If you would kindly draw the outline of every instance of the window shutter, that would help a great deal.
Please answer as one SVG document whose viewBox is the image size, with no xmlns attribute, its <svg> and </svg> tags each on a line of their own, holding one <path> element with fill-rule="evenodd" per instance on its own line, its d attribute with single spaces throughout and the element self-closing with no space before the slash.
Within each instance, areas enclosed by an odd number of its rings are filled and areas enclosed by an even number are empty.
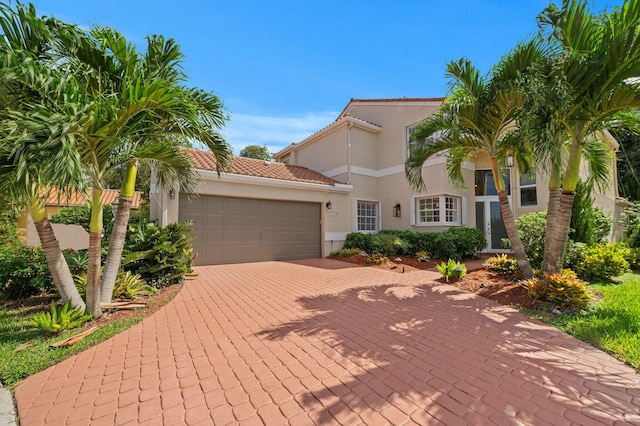
<svg viewBox="0 0 640 426">
<path fill-rule="evenodd" d="M 415 203 L 416 197 L 411 197 L 410 200 L 410 224 L 413 226 L 417 225 L 416 224 L 416 220 Z"/>
<path fill-rule="evenodd" d="M 461 196 L 461 215 L 460 222 L 462 226 L 466 226 L 467 224 L 467 197 L 465 196 Z"/>
</svg>

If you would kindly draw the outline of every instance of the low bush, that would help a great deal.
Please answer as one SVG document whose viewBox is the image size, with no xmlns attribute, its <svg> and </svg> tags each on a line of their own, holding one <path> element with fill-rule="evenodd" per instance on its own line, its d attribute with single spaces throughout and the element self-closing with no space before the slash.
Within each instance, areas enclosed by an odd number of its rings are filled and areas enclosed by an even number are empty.
<svg viewBox="0 0 640 426">
<path fill-rule="evenodd" d="M 374 253 L 369 257 L 365 263 L 368 265 L 382 265 L 390 262 L 391 261 L 387 257 L 382 254 L 378 253 Z"/>
<path fill-rule="evenodd" d="M 461 259 L 470 259 L 474 258 L 475 254 L 485 248 L 487 244 L 484 232 L 475 228 L 461 227 L 452 227 L 441 234 L 448 235 L 455 243 L 456 249 Z M 440 257 L 444 259 L 449 257 Z"/>
<path fill-rule="evenodd" d="M 636 271 L 640 270 L 640 247 L 635 247 L 633 248 L 629 248 L 626 252 L 625 258 L 627 261 L 631 270 Z"/>
<path fill-rule="evenodd" d="M 586 249 L 582 258 L 576 266 L 576 271 L 579 277 L 585 280 L 592 281 L 610 281 L 629 270 L 629 265 L 625 257 L 628 248 L 623 245 L 614 243 L 600 244 L 589 247 Z"/>
<path fill-rule="evenodd" d="M 373 234 L 364 233 L 358 232 L 352 232 L 347 234 L 345 242 L 343 248 L 348 249 L 354 249 L 358 248 L 368 253 L 373 253 L 371 241 Z"/>
<path fill-rule="evenodd" d="M 43 292 L 48 292 L 54 289 L 52 278 L 49 272 L 43 250 L 40 248 L 29 247 L 21 244 L 15 244 L 10 246 L 0 247 L 0 294 L 3 298 L 10 299 L 19 299 Z"/>
<path fill-rule="evenodd" d="M 466 275 L 467 271 L 466 266 L 450 258 L 447 262 L 443 262 L 437 266 L 436 264 L 436 269 L 441 273 L 442 277 L 448 281 L 449 278 L 453 279 L 457 279 L 461 278 Z"/>
<path fill-rule="evenodd" d="M 553 274 L 544 273 L 544 277 L 539 277 L 526 280 L 523 284 L 526 288 L 530 296 L 536 299 L 548 302 L 558 307 L 576 310 L 584 308 L 592 300 L 592 295 L 588 290 L 585 282 L 577 278 L 576 273 L 568 269 L 566 269 L 559 273 Z"/>
<path fill-rule="evenodd" d="M 55 301 L 51 301 L 50 312 L 42 312 L 35 314 L 32 320 L 32 325 L 44 331 L 57 334 L 66 330 L 74 328 L 78 326 L 92 318 L 92 314 L 84 314 L 84 309 L 80 307 L 74 309 L 71 305 L 71 301 L 67 301 L 64 305 L 59 308 L 56 306 Z"/>
<path fill-rule="evenodd" d="M 505 254 L 501 254 L 492 257 L 486 260 L 482 265 L 490 271 L 495 272 L 502 275 L 513 275 L 519 273 L 519 267 L 515 258 L 510 257 Z"/>
<path fill-rule="evenodd" d="M 351 248 L 349 249 L 345 249 L 335 250 L 330 253 L 330 256 L 345 257 L 358 256 L 362 254 L 363 252 L 361 249 L 357 248 Z"/>
<path fill-rule="evenodd" d="M 139 274 L 133 274 L 129 271 L 123 273 L 119 273 L 116 280 L 113 293 L 113 298 L 128 299 L 134 299 L 143 293 L 154 294 L 158 293 L 158 290 L 146 284 Z"/>
<path fill-rule="evenodd" d="M 385 232 L 380 232 L 372 236 L 371 240 L 372 252 L 381 253 L 387 256 L 393 256 L 403 254 L 409 246 L 408 242 L 396 234 Z"/>
<path fill-rule="evenodd" d="M 162 227 L 150 222 L 143 222 L 130 226 L 124 249 L 123 269 L 139 275 L 148 284 L 156 288 L 162 287 L 183 281 L 186 275 L 192 271 L 193 254 L 190 244 L 191 239 L 185 235 L 191 231 L 187 223 L 179 224 L 175 223 Z"/>
</svg>

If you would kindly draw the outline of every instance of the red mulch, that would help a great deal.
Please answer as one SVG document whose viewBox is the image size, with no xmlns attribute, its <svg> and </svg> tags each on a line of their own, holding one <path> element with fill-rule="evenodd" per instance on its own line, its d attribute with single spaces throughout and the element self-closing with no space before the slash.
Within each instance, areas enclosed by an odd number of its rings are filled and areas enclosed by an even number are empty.
<svg viewBox="0 0 640 426">
<path fill-rule="evenodd" d="M 519 281 L 510 276 L 493 273 L 483 269 L 469 272 L 466 276 L 459 280 L 450 280 L 449 283 L 463 290 L 472 292 L 501 304 L 518 307 L 535 308 L 541 306 L 540 302 L 533 299 L 528 295 L 526 290 Z M 434 269 L 440 261 L 419 262 L 414 258 L 401 256 L 391 257 L 389 263 L 381 265 L 365 265 L 368 256 L 356 256 L 348 257 L 330 256 L 329 258 L 365 266 L 369 266 L 396 272 L 408 272 L 417 270 Z M 395 260 L 401 258 L 401 263 Z"/>
</svg>

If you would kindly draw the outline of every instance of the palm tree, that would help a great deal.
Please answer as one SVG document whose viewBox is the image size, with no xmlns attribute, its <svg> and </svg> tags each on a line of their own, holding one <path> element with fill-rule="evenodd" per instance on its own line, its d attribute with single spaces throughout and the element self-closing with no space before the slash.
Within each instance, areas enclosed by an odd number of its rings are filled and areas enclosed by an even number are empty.
<svg viewBox="0 0 640 426">
<path fill-rule="evenodd" d="M 489 156 L 506 231 L 518 264 L 525 277 L 534 276 L 527 258 L 515 224 L 502 173 L 507 155 L 513 155 L 517 161 L 521 172 L 529 172 L 532 168 L 532 154 L 522 139 L 514 121 L 526 98 L 519 86 L 519 77 L 542 53 L 536 41 L 519 46 L 502 60 L 488 77 L 481 76 L 477 69 L 466 59 L 450 62 L 447 67 L 447 74 L 452 81 L 451 88 L 440 109 L 432 116 L 427 118 L 413 133 L 409 157 L 405 165 L 407 179 L 416 190 L 423 190 L 425 186 L 422 176 L 422 166 L 429 157 L 441 151 L 448 150 L 446 166 L 452 182 L 463 183 L 462 164 L 475 154 L 483 153 Z"/>
<path fill-rule="evenodd" d="M 87 283 L 87 308 L 97 316 L 101 315 L 99 301 L 110 301 L 120 263 L 139 162 L 150 161 L 156 166 L 161 184 L 171 185 L 178 184 L 184 192 L 192 190 L 197 180 L 192 163 L 186 152 L 178 148 L 193 139 L 205 144 L 211 149 L 218 160 L 219 169 L 224 169 L 231 161 L 231 150 L 218 132 L 226 118 L 222 104 L 216 96 L 198 89 L 183 87 L 185 77 L 180 68 L 182 55 L 177 44 L 160 36 L 148 36 L 146 53 L 142 55 L 117 32 L 107 28 L 93 28 L 89 34 L 70 33 L 70 37 L 62 41 L 62 49 L 70 60 L 64 65 L 71 70 L 82 70 L 78 75 L 89 99 L 93 99 L 95 109 L 77 130 L 79 150 L 86 173 L 92 179 L 93 197 L 90 230 L 89 267 Z M 103 277 L 100 285 L 100 244 L 102 229 L 102 205 L 101 196 L 105 176 L 111 169 L 126 165 Z"/>
<path fill-rule="evenodd" d="M 3 68 L 0 80 L 0 134 L 4 141 L 0 148 L 0 185 L 18 203 L 26 206 L 34 221 L 54 283 L 63 301 L 70 301 L 74 307 L 84 308 L 85 304 L 80 296 L 50 223 L 41 196 L 52 185 L 67 188 L 81 189 L 83 184 L 78 158 L 73 151 L 73 140 L 68 137 L 68 111 L 59 108 L 48 98 L 39 97 L 37 92 L 44 87 L 49 91 L 70 99 L 75 95 L 67 90 L 66 77 L 55 70 L 48 54 L 53 37 L 47 22 L 37 17 L 33 6 L 27 7 L 19 4 L 15 12 L 5 5 L 0 5 L 0 26 L 3 32 L 0 42 L 0 49 L 3 54 Z"/>
<path fill-rule="evenodd" d="M 581 166 L 586 160 L 593 180 L 602 185 L 610 175 L 608 152 L 601 133 L 608 128 L 627 125 L 637 126 L 638 122 L 631 123 L 626 119 L 634 116 L 624 113 L 640 106 L 640 88 L 635 80 L 640 68 L 640 2 L 627 0 L 612 12 L 597 16 L 588 11 L 585 0 L 564 0 L 560 9 L 552 3 L 538 18 L 541 29 L 546 37 L 550 51 L 531 80 L 528 113 L 523 116 L 524 124 L 539 161 L 548 165 L 551 171 L 549 211 L 544 266 L 546 272 L 556 272 L 561 269 L 567 242 L 575 192 Z"/>
</svg>

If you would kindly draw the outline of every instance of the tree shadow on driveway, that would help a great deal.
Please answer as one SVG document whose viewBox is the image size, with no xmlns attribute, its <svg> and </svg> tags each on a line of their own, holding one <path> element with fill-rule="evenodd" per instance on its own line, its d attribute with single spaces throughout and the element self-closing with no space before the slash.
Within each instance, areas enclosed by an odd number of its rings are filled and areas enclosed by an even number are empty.
<svg viewBox="0 0 640 426">
<path fill-rule="evenodd" d="M 298 302 L 306 313 L 304 317 L 263 331 L 257 335 L 270 340 L 306 340 L 330 358 L 324 370 L 311 371 L 321 382 L 297 399 L 315 422 L 348 424 L 363 421 L 369 424 L 388 422 L 398 424 L 410 419 L 420 424 L 445 423 L 485 424 L 492 421 L 499 424 L 570 423 L 585 424 L 623 422 L 640 424 L 640 379 L 633 370 L 594 348 L 515 311 L 446 285 L 415 284 L 391 284 L 379 286 L 352 288 L 337 294 L 298 298 Z"/>
</svg>

